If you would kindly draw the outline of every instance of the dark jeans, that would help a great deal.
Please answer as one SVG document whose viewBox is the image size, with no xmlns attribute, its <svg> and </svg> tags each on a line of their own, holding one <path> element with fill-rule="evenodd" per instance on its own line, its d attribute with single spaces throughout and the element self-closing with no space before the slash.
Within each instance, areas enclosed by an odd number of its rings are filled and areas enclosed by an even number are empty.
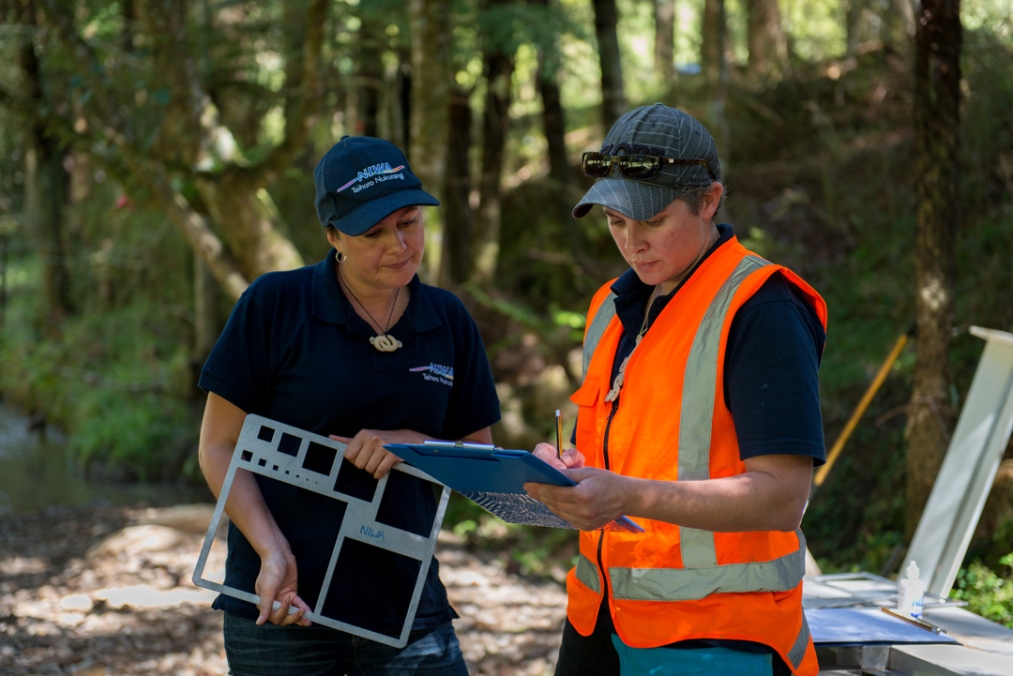
<svg viewBox="0 0 1013 676">
<path fill-rule="evenodd" d="M 233 676 L 404 676 L 423 674 L 430 676 L 469 676 L 452 624 L 448 622 L 429 631 L 411 632 L 407 646 L 400 649 L 318 625 L 303 627 L 297 625 L 279 626 L 268 623 L 258 626 L 251 620 L 227 613 L 224 620 L 224 640 L 230 672 Z"/>
<path fill-rule="evenodd" d="M 611 631 L 599 631 L 603 629 L 601 620 L 590 637 L 584 637 L 577 632 L 568 619 L 564 627 L 561 645 L 555 671 L 555 676 L 619 676 L 620 672 L 619 656 L 611 642 Z"/>
</svg>

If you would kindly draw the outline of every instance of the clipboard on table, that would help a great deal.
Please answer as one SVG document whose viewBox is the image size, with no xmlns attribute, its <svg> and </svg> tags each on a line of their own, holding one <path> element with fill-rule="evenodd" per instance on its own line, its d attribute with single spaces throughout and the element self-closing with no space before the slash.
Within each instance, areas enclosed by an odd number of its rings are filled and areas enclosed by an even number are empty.
<svg viewBox="0 0 1013 676">
<path fill-rule="evenodd" d="M 389 444 L 384 447 L 399 457 L 406 463 L 424 472 L 505 521 L 511 523 L 570 529 L 574 527 L 553 513 L 542 503 L 527 495 L 522 487 L 526 481 L 562 486 L 575 486 L 576 482 L 527 451 L 501 448 L 489 445 L 460 442 L 427 442 L 423 444 Z M 624 516 L 606 525 L 605 529 L 636 533 L 644 532 L 643 528 Z"/>
</svg>

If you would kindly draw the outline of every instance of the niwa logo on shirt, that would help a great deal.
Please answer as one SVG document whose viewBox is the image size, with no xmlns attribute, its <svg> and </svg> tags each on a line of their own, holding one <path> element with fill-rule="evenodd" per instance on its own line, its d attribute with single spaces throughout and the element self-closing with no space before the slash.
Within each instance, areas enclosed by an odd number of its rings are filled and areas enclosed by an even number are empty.
<svg viewBox="0 0 1013 676">
<path fill-rule="evenodd" d="M 439 383 L 451 387 L 453 387 L 454 371 L 452 367 L 431 363 L 425 366 L 410 368 L 410 372 L 421 373 L 425 380 Z"/>
</svg>

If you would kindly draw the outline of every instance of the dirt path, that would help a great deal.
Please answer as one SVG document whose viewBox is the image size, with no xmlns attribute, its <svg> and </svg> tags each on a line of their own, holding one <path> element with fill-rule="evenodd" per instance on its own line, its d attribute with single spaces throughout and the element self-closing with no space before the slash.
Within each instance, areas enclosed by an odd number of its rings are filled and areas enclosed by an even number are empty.
<svg viewBox="0 0 1013 676">
<path fill-rule="evenodd" d="M 0 516 L 0 675 L 73 674 L 80 676 L 123 676 L 161 674 L 204 676 L 228 673 L 221 638 L 221 614 L 209 609 L 214 593 L 194 587 L 190 580 L 210 515 L 209 505 L 160 509 L 56 508 L 37 514 Z M 529 580 L 509 573 L 495 555 L 469 552 L 450 533 L 442 534 L 438 554 L 451 601 L 462 617 L 455 624 L 471 674 L 495 676 L 552 674 L 565 607 L 565 592 L 558 582 Z M 223 546 L 212 553 L 207 570 L 222 567 Z"/>
</svg>

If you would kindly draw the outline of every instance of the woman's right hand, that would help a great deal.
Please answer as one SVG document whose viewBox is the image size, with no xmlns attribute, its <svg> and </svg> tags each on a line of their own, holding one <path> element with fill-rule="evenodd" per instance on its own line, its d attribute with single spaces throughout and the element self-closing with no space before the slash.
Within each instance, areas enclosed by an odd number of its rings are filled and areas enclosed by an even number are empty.
<svg viewBox="0 0 1013 676">
<path fill-rule="evenodd" d="M 371 474 L 374 478 L 379 479 L 386 475 L 394 465 L 402 461 L 399 457 L 384 448 L 384 444 L 399 443 L 421 443 L 426 438 L 419 433 L 411 430 L 380 430 L 362 429 L 352 438 L 331 434 L 329 438 L 346 444 L 344 458 L 354 464 L 357 468 L 362 469 Z"/>
<path fill-rule="evenodd" d="M 556 447 L 548 443 L 539 443 L 534 449 L 532 453 L 537 457 L 553 467 L 560 470 L 581 468 L 585 466 L 584 457 L 580 451 L 575 448 L 566 449 L 562 454 L 561 458 L 558 456 Z"/>
<path fill-rule="evenodd" d="M 296 562 L 288 543 L 268 509 L 254 475 L 246 471 L 236 472 L 225 510 L 235 526 L 242 532 L 261 559 L 261 569 L 255 584 L 255 593 L 261 597 L 260 614 L 256 623 L 261 624 L 269 620 L 276 624 L 311 624 L 302 615 L 311 609 L 298 595 Z M 209 393 L 200 434 L 199 456 L 200 466 L 214 495 L 219 498 L 247 414 L 236 405 L 214 393 Z M 294 615 L 287 614 L 290 607 L 295 609 Z M 281 605 L 277 610 L 273 606 L 275 600 Z"/>
<path fill-rule="evenodd" d="M 267 620 L 277 625 L 298 624 L 302 626 L 310 626 L 310 620 L 303 617 L 304 613 L 312 610 L 297 594 L 297 574 L 296 559 L 290 551 L 274 550 L 261 557 L 261 569 L 255 584 L 255 592 L 260 596 L 261 602 L 259 606 L 260 615 L 255 623 L 262 626 Z M 275 600 L 281 605 L 274 607 Z"/>
</svg>

